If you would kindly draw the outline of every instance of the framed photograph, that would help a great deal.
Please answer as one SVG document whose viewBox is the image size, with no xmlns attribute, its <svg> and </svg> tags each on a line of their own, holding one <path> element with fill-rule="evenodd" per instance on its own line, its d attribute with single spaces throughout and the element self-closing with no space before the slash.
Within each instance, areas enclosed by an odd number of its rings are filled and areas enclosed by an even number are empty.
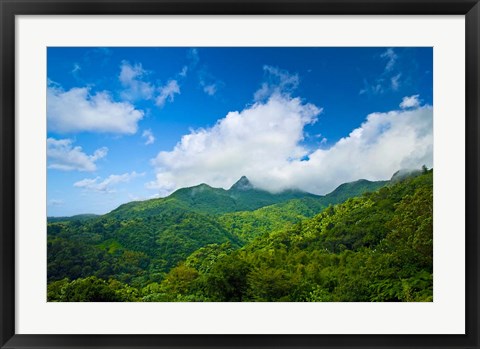
<svg viewBox="0 0 480 349">
<path fill-rule="evenodd" d="M 1 1 L 1 213 L 1 348 L 108 347 L 286 347 L 478 348 L 478 153 L 480 4 L 476 1 L 309 1 L 209 2 L 195 1 L 42 1 Z"/>
</svg>

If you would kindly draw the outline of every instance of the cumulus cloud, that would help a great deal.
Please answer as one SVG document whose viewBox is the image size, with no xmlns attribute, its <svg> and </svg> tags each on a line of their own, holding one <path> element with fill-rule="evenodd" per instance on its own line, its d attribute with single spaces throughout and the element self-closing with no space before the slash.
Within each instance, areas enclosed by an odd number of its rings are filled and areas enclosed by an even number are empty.
<svg viewBox="0 0 480 349">
<path fill-rule="evenodd" d="M 143 68 L 141 63 L 139 63 L 132 65 L 127 61 L 122 61 L 119 79 L 124 89 L 120 94 L 122 98 L 132 101 L 141 100 L 149 100 L 153 99 L 156 105 L 160 107 L 163 107 L 167 101 L 172 103 L 174 100 L 175 94 L 180 94 L 180 85 L 178 80 L 174 79 L 168 80 L 166 84 L 162 86 L 154 84 L 146 80 L 146 76 L 150 73 Z M 189 66 L 183 66 L 181 71 L 176 75 L 180 79 L 185 79 L 189 70 Z M 190 63 L 190 67 L 192 67 L 198 63 L 198 53 L 195 53 L 191 59 L 196 63 Z M 208 93 L 215 93 L 215 86 L 208 86 Z"/>
<path fill-rule="evenodd" d="M 419 95 L 417 94 L 418 95 L 407 96 L 403 97 L 402 101 L 399 106 L 403 109 L 412 108 L 418 108 L 420 105 Z"/>
<path fill-rule="evenodd" d="M 299 76 L 296 74 L 290 74 L 288 71 L 280 69 L 276 67 L 265 65 L 263 69 L 266 75 L 266 81 L 262 83 L 260 89 L 256 91 L 254 97 L 255 101 L 260 101 L 265 99 L 269 97 L 274 94 L 287 94 L 291 92 L 297 88 L 299 84 Z"/>
<path fill-rule="evenodd" d="M 103 132 L 123 134 L 134 134 L 137 130 L 137 123 L 143 118 L 144 114 L 142 111 L 138 110 L 131 104 L 127 102 L 114 102 L 111 97 L 107 92 L 98 92 L 92 95 L 89 88 L 75 88 L 65 91 L 56 85 L 51 85 L 47 91 L 47 108 L 48 130 L 63 133 L 88 131 L 91 132 Z"/>
<path fill-rule="evenodd" d="M 385 113 L 371 113 L 360 126 L 328 148 L 308 149 L 302 146 L 305 126 L 315 122 L 321 110 L 312 104 L 304 104 L 300 99 L 274 93 L 266 102 L 258 102 L 240 112 L 231 112 L 211 128 L 195 130 L 183 136 L 173 150 L 160 152 L 151 162 L 156 169 L 156 181 L 147 184 L 163 196 L 180 187 L 190 186 L 205 182 L 216 187 L 228 188 L 242 175 L 246 175 L 255 186 L 274 192 L 290 188 L 295 188 L 318 194 L 326 194 L 342 183 L 360 179 L 379 180 L 390 178 L 395 171 L 404 168 L 419 168 L 424 164 L 428 167 L 433 167 L 433 146 L 432 107 L 426 106 L 404 110 L 396 110 Z"/>
<path fill-rule="evenodd" d="M 180 94 L 180 87 L 177 81 L 175 80 L 171 80 L 167 82 L 167 84 L 163 86 L 158 89 L 159 93 L 159 94 L 156 98 L 156 105 L 160 107 L 163 107 L 167 101 L 173 102 L 175 94 Z"/>
<path fill-rule="evenodd" d="M 145 143 L 143 144 L 148 145 L 153 144 L 155 140 L 155 138 L 151 130 L 149 129 L 145 130 L 144 131 L 142 134 L 142 137 L 146 139 Z"/>
<path fill-rule="evenodd" d="M 74 183 L 74 187 L 76 187 L 88 190 L 93 191 L 104 193 L 111 193 L 115 192 L 114 186 L 120 183 L 124 183 L 128 182 L 132 179 L 144 175 L 143 173 L 139 174 L 134 171 L 130 173 L 125 173 L 120 175 L 116 175 L 112 174 L 103 180 L 99 177 L 93 178 L 86 178 Z"/>
<path fill-rule="evenodd" d="M 119 80 L 125 89 L 121 92 L 121 96 L 125 99 L 134 101 L 135 100 L 143 99 L 146 100 L 152 98 L 155 89 L 153 85 L 149 82 L 142 79 L 149 73 L 144 70 L 141 64 L 139 63 L 132 65 L 127 61 L 122 61 L 120 68 Z"/>
<path fill-rule="evenodd" d="M 428 167 L 433 167 L 433 112 L 431 106 L 425 106 L 417 109 L 369 114 L 362 125 L 327 149 L 318 149 L 311 153 L 308 161 L 296 161 L 279 166 L 275 172 L 259 176 L 258 183 L 265 188 L 274 190 L 281 186 L 273 183 L 282 183 L 283 187 L 296 187 L 317 194 L 326 194 L 342 183 L 362 179 L 376 180 L 389 179 L 396 170 L 418 168 L 425 164 Z"/>
<path fill-rule="evenodd" d="M 78 146 L 73 147 L 71 139 L 61 139 L 47 138 L 47 146 L 48 168 L 67 171 L 75 170 L 82 171 L 96 171 L 96 166 L 95 162 L 105 157 L 108 152 L 108 148 L 104 147 L 97 149 L 91 156 L 83 152 L 82 147 Z"/>
<path fill-rule="evenodd" d="M 305 125 L 314 123 L 322 110 L 311 104 L 303 104 L 300 99 L 274 95 L 265 103 L 258 103 L 240 112 L 231 112 L 224 118 L 218 121 L 212 128 L 195 130 L 184 136 L 171 152 L 161 151 L 151 163 L 157 168 L 157 180 L 148 184 L 150 188 L 155 188 L 165 193 L 177 188 L 197 184 L 200 178 L 204 181 L 215 186 L 228 187 L 242 174 L 248 175 L 255 179 L 260 171 L 269 171 L 282 162 L 303 157 L 308 151 L 299 144 L 303 139 L 303 129 Z"/>
</svg>

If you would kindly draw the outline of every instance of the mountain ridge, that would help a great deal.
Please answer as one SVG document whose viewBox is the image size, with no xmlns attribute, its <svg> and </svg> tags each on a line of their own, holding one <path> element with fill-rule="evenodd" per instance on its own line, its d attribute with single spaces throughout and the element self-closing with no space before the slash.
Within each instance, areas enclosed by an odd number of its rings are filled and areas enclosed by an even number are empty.
<svg viewBox="0 0 480 349">
<path fill-rule="evenodd" d="M 244 175 L 228 189 L 230 190 L 228 191 L 237 190 L 249 190 L 254 188 L 254 187 L 248 178 Z"/>
<path fill-rule="evenodd" d="M 126 209 L 134 208 L 138 212 L 147 209 L 151 210 L 155 207 L 159 208 L 169 203 L 185 209 L 189 209 L 199 212 L 216 215 L 230 212 L 251 211 L 266 206 L 294 199 L 306 197 L 317 198 L 321 196 L 294 189 L 288 189 L 275 194 L 268 191 L 254 187 L 246 176 L 242 176 L 239 180 L 232 185 L 229 189 L 216 188 L 204 183 L 193 186 L 178 189 L 166 197 L 126 203 L 121 205 L 105 215 L 113 215 Z"/>
</svg>

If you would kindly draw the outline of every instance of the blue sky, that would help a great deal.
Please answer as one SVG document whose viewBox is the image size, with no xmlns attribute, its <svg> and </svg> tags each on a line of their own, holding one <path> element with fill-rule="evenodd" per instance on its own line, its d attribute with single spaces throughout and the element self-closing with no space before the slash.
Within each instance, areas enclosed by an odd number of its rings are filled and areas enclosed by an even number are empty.
<svg viewBox="0 0 480 349">
<path fill-rule="evenodd" d="M 105 213 L 125 202 L 164 196 L 178 188 L 202 183 L 227 188 L 244 174 L 257 186 L 274 192 L 289 188 L 296 188 L 320 194 L 327 193 L 343 182 L 364 178 L 373 180 L 389 178 L 398 168 L 433 166 L 432 48 L 136 48 L 49 48 L 47 52 L 48 71 L 47 108 L 47 196 L 48 216 L 59 216 L 83 213 Z"/>
</svg>

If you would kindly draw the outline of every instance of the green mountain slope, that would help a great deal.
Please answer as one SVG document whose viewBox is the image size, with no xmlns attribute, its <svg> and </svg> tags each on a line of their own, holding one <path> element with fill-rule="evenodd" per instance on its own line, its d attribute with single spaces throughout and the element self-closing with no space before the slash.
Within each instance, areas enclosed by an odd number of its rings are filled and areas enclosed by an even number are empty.
<svg viewBox="0 0 480 349">
<path fill-rule="evenodd" d="M 329 204 L 335 204 L 343 202 L 349 198 L 362 195 L 363 193 L 375 191 L 383 186 L 387 185 L 390 181 L 370 181 L 363 179 L 361 179 L 356 181 L 342 184 L 333 191 L 325 196 L 325 201 Z"/>
<path fill-rule="evenodd" d="M 240 246 L 240 240 L 212 218 L 198 213 L 182 209 L 177 206 L 164 203 L 161 210 L 150 216 L 137 216 L 133 213 L 123 217 L 116 212 L 82 223 L 78 221 L 52 223 L 48 224 L 48 280 L 58 280 L 66 277 L 71 279 L 93 275 L 104 278 L 113 277 L 124 282 L 133 282 L 142 283 L 153 280 L 160 280 L 165 272 L 199 248 L 208 244 L 229 242 L 234 246 Z M 98 265 L 100 259 L 103 263 L 103 267 Z"/>
<path fill-rule="evenodd" d="M 376 192 L 349 199 L 345 203 L 333 206 L 312 218 L 285 229 L 265 235 L 237 250 L 233 250 L 217 245 L 198 251 L 188 258 L 186 263 L 173 269 L 154 293 L 149 295 L 147 300 L 242 301 L 433 301 L 433 175 L 431 171 L 381 188 Z"/>
<path fill-rule="evenodd" d="M 290 191 L 274 194 L 254 188 L 244 176 L 229 190 L 214 188 L 204 184 L 194 187 L 177 190 L 169 197 L 125 204 L 105 215 L 96 217 L 86 216 L 79 216 L 51 219 L 48 225 L 48 280 L 73 279 L 94 275 L 103 278 L 113 277 L 124 282 L 140 284 L 149 281 L 161 279 L 166 272 L 194 251 L 208 244 L 229 242 L 233 247 L 239 247 L 244 243 L 215 218 L 215 214 L 239 210 L 254 209 L 263 205 L 281 202 L 297 197 L 316 197 L 299 191 Z M 102 260 L 101 266 L 98 260 Z"/>
<path fill-rule="evenodd" d="M 194 251 L 209 244 L 230 243 L 232 247 L 237 248 L 253 238 L 268 231 L 279 229 L 306 217 L 311 216 L 325 207 L 324 198 L 299 191 L 290 191 L 274 194 L 254 188 L 245 176 L 228 190 L 213 188 L 204 184 L 195 187 L 178 190 L 166 198 L 127 203 L 103 216 L 83 215 L 50 219 L 48 225 L 48 277 L 50 281 L 66 278 L 73 279 L 90 276 L 108 279 L 112 277 L 123 282 L 137 285 L 162 279 L 167 272 Z M 240 210 L 255 209 L 262 205 L 271 205 L 255 211 L 240 211 L 238 215 L 219 217 L 214 214 Z"/>
<path fill-rule="evenodd" d="M 206 184 L 201 184 L 193 187 L 183 188 L 179 189 L 166 198 L 154 199 L 138 202 L 132 202 L 121 206 L 109 214 L 118 217 L 124 217 L 125 215 L 146 216 L 150 216 L 162 211 L 166 204 L 201 213 L 215 215 L 229 212 L 246 211 L 254 210 L 265 206 L 287 201 L 292 199 L 299 198 L 310 197 L 314 198 L 319 196 L 297 190 L 288 190 L 278 193 L 273 194 L 267 191 L 256 189 L 244 175 L 240 180 L 235 183 L 230 189 L 214 188 Z"/>
<path fill-rule="evenodd" d="M 340 296 L 346 286 L 336 278 L 328 288 L 314 268 L 335 268 L 341 260 L 350 253 L 356 254 L 354 260 L 363 261 L 366 251 L 377 251 L 380 246 L 397 251 L 402 238 L 389 239 L 393 222 L 404 219 L 394 214 L 397 207 L 416 210 L 416 198 L 410 199 L 415 204 L 401 204 L 408 196 L 416 195 L 415 189 L 426 185 L 420 179 L 408 177 L 394 184 L 361 180 L 342 185 L 329 194 L 321 196 L 295 191 L 273 194 L 254 188 L 247 178 L 243 177 L 228 190 L 213 188 L 204 184 L 195 187 L 181 189 L 166 198 L 127 203 L 103 216 L 69 217 L 49 221 L 47 225 L 48 237 L 48 276 L 50 300 L 146 301 L 271 300 L 334 300 L 355 299 L 382 300 L 371 293 Z M 421 276 L 408 274 L 405 278 L 418 277 L 409 283 L 390 285 L 388 277 L 385 285 L 369 280 L 382 292 L 393 293 L 392 300 L 404 300 L 410 297 L 397 292 L 402 287 L 418 287 L 412 283 L 429 284 L 429 276 L 423 270 Z M 339 206 L 328 206 L 377 188 L 378 192 L 351 199 Z M 366 268 L 363 264 L 345 267 L 350 270 Z M 428 266 L 428 253 L 423 256 L 424 264 Z M 422 300 L 430 297 L 427 289 Z M 339 271 L 333 269 L 330 278 Z M 420 249 L 429 248 L 426 242 Z M 417 178 L 429 177 L 425 173 Z M 416 256 L 408 255 L 414 261 Z M 416 265 L 412 270 L 419 271 Z"/>
<path fill-rule="evenodd" d="M 388 183 L 388 181 L 375 181 L 359 180 L 354 182 L 342 184 L 332 192 L 324 196 L 308 196 L 301 198 L 293 199 L 280 203 L 268 206 L 252 211 L 233 212 L 222 215 L 218 219 L 227 229 L 239 237 L 244 241 L 250 241 L 257 237 L 270 232 L 285 228 L 317 214 L 330 205 L 341 203 L 349 198 L 361 195 L 364 193 L 374 191 Z"/>
</svg>

